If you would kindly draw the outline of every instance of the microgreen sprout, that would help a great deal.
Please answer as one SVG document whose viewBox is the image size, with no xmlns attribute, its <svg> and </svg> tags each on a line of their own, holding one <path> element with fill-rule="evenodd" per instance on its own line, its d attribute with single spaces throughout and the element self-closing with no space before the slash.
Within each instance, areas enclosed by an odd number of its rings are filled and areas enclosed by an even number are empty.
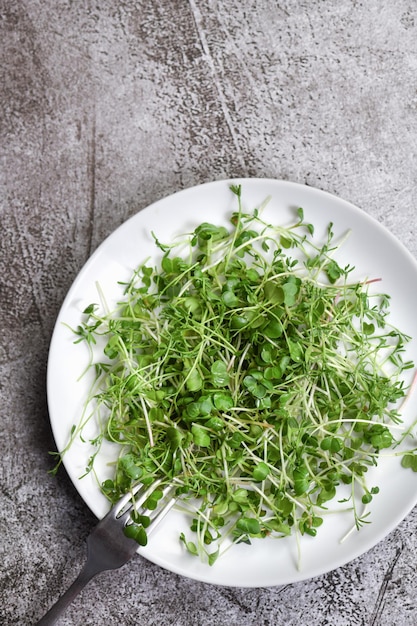
<svg viewBox="0 0 417 626">
<path fill-rule="evenodd" d="M 113 477 L 102 484 L 102 490 L 113 503 L 137 481 L 150 485 L 157 478 L 176 483 L 179 502 L 190 514 L 190 537 L 181 532 L 180 541 L 191 554 L 200 555 L 213 565 L 226 537 L 234 544 L 268 536 L 284 537 L 293 533 L 315 536 L 332 501 L 345 501 L 358 528 L 368 521 L 365 508 L 378 493 L 378 486 L 367 487 L 367 469 L 376 465 L 381 450 L 394 449 L 401 420 L 396 402 L 406 397 L 402 373 L 414 365 L 403 358 L 408 337 L 388 323 L 389 296 L 369 293 L 372 281 L 350 282 L 351 266 L 341 267 L 336 260 L 340 243 L 334 241 L 333 224 L 329 225 L 324 243 L 314 243 L 314 226 L 306 221 L 300 207 L 291 226 L 275 226 L 263 221 L 259 210 L 246 214 L 242 208 L 241 186 L 230 187 L 237 199 L 239 209 L 231 215 L 229 228 L 204 222 L 180 240 L 188 253 L 179 255 L 177 245 L 162 243 L 153 235 L 162 257 L 155 266 L 148 261 L 139 266 L 124 288 L 124 295 L 114 311 L 100 311 L 100 306 L 90 305 L 75 333 L 94 353 L 94 403 L 101 414 L 102 432 L 96 441 L 98 449 L 103 437 L 121 446 Z M 143 546 L 146 542 L 146 515 L 134 522 L 127 532 Z M 417 471 L 417 459 L 412 451 L 404 456 L 402 464 Z M 97 357 L 94 352 L 98 337 L 105 340 L 104 352 Z M 146 505 L 155 506 L 155 498 Z"/>
</svg>

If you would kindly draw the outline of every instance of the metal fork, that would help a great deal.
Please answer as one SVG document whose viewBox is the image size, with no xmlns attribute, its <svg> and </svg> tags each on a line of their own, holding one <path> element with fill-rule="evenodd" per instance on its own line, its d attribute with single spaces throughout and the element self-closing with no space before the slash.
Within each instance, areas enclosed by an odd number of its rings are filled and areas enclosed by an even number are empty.
<svg viewBox="0 0 417 626">
<path fill-rule="evenodd" d="M 139 484 L 117 502 L 104 518 L 100 521 L 87 538 L 87 559 L 84 566 L 79 575 L 69 588 L 49 610 L 36 626 L 50 626 L 56 623 L 67 607 L 94 576 L 101 572 L 119 568 L 130 560 L 137 551 L 139 546 L 137 542 L 124 534 L 124 528 L 131 519 L 132 511 L 139 511 L 147 499 L 160 485 L 162 481 L 158 480 L 148 487 Z M 173 495 L 174 485 L 169 485 L 162 488 L 163 494 L 155 510 L 145 510 L 151 522 L 147 534 L 152 531 L 174 505 L 176 499 Z"/>
</svg>

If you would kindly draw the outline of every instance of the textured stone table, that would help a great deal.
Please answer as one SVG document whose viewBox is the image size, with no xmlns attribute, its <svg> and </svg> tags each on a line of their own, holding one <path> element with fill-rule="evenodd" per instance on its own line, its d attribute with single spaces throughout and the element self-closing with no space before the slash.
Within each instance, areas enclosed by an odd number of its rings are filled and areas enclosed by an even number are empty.
<svg viewBox="0 0 417 626">
<path fill-rule="evenodd" d="M 54 463 L 48 452 L 54 448 L 47 411 L 45 382 L 48 348 L 57 312 L 73 279 L 99 243 L 127 218 L 150 203 L 179 189 L 210 180 L 235 176 L 280 178 L 315 186 L 350 200 L 381 222 L 417 256 L 417 6 L 413 0 L 221 0 L 104 0 L 98 1 L 2 0 L 0 4 L 1 51 L 0 338 L 0 591 L 0 624 L 32 625 L 75 577 L 85 557 L 85 538 L 95 520 L 62 469 L 56 478 L 47 473 Z M 138 557 L 124 569 L 98 577 L 66 612 L 62 625 L 273 626 L 278 625 L 384 626 L 417 624 L 417 514 L 414 510 L 386 539 L 359 559 L 326 575 L 287 587 L 250 590 L 216 587 L 181 578 Z"/>
</svg>

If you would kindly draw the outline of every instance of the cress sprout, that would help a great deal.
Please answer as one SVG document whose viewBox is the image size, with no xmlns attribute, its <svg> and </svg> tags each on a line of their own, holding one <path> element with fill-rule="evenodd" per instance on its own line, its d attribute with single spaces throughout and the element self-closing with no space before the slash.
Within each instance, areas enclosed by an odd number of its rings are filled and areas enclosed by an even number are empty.
<svg viewBox="0 0 417 626">
<path fill-rule="evenodd" d="M 381 450 L 392 449 L 399 443 L 395 428 L 401 424 L 398 401 L 406 396 L 402 373 L 414 365 L 402 357 L 409 338 L 388 323 L 389 296 L 369 293 L 369 282 L 349 282 L 352 266 L 340 267 L 334 257 L 338 249 L 330 223 L 324 243 L 314 243 L 314 226 L 305 221 L 303 209 L 298 209 L 294 223 L 287 227 L 266 224 L 257 209 L 251 215 L 242 211 L 241 186 L 232 186 L 238 205 L 228 228 L 205 222 L 173 244 L 163 244 L 154 236 L 162 258 L 157 265 L 142 263 L 124 288 L 124 298 L 111 313 L 93 304 L 86 309 L 76 339 L 87 343 L 95 356 L 90 366 L 95 369 L 94 406 L 100 413 L 101 430 L 95 441 L 97 448 L 86 471 L 91 471 L 103 437 L 121 446 L 113 477 L 100 486 L 113 503 L 137 481 L 150 484 L 157 478 L 176 483 L 179 502 L 190 514 L 190 537 L 181 532 L 180 539 L 190 553 L 197 554 L 214 564 L 226 536 L 232 543 L 270 536 L 285 537 L 293 532 L 315 536 L 331 501 L 346 501 L 358 529 L 366 520 L 366 506 L 378 492 L 377 485 L 367 486 L 367 469 L 376 465 Z M 128 532 L 142 544 L 146 543 L 145 522 L 139 518 Z M 417 471 L 414 449 L 403 457 L 403 465 Z M 96 339 L 105 340 L 104 354 L 96 355 Z"/>
</svg>

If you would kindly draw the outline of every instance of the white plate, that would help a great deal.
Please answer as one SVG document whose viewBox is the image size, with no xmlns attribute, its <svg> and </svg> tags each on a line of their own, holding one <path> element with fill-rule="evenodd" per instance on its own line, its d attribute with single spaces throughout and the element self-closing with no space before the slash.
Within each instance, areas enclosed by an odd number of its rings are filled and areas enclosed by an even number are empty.
<svg viewBox="0 0 417 626">
<path fill-rule="evenodd" d="M 231 183 L 241 183 L 244 208 L 251 210 L 271 195 L 271 200 L 263 215 L 269 222 L 283 224 L 294 221 L 294 208 L 303 207 L 306 219 L 315 225 L 317 238 L 323 238 L 329 221 L 333 221 L 335 236 L 341 236 L 347 229 L 352 229 L 352 234 L 336 258 L 342 266 L 349 263 L 355 265 L 354 279 L 382 278 L 375 288 L 391 295 L 391 320 L 400 329 L 414 338 L 408 347 L 407 357 L 417 362 L 417 290 L 409 286 L 417 284 L 417 264 L 408 251 L 381 225 L 353 205 L 317 189 L 283 181 L 264 179 L 244 179 L 209 183 L 182 191 L 162 200 L 139 212 L 110 235 L 87 262 L 69 291 L 58 317 L 50 348 L 47 385 L 50 418 L 58 450 L 62 450 L 67 443 L 71 426 L 79 421 L 89 385 L 88 377 L 77 381 L 88 360 L 87 348 L 82 345 L 74 345 L 74 338 L 65 323 L 74 328 L 79 324 L 82 310 L 89 304 L 98 301 L 96 282 L 100 284 L 110 306 L 121 296 L 117 282 L 129 278 L 133 269 L 150 255 L 158 257 L 151 231 L 163 242 L 169 242 L 174 235 L 190 231 L 203 221 L 226 225 L 231 212 L 236 209 L 236 199 L 228 188 Z M 178 540 L 179 532 L 188 532 L 188 524 L 181 513 L 173 510 L 151 536 L 148 545 L 139 551 L 143 556 L 166 569 L 197 580 L 226 586 L 261 587 L 286 584 L 316 576 L 336 568 L 361 555 L 386 536 L 410 511 L 417 501 L 417 474 L 400 467 L 399 459 L 383 458 L 369 483 L 380 486 L 380 493 L 371 504 L 371 523 L 356 531 L 344 543 L 339 541 L 352 526 L 352 514 L 339 514 L 327 519 L 315 538 L 305 536 L 301 540 L 301 567 L 297 569 L 297 549 L 294 538 L 256 540 L 252 546 L 241 544 L 232 548 L 211 567 L 186 553 Z M 84 501 L 100 519 L 108 511 L 108 503 L 101 493 L 92 474 L 80 480 L 92 451 L 89 445 L 76 441 L 64 456 L 64 466 Z M 106 463 L 115 454 L 110 445 L 98 459 L 97 469 L 102 481 L 111 475 Z M 407 402 L 404 414 L 405 422 L 415 418 L 415 402 Z"/>
</svg>

